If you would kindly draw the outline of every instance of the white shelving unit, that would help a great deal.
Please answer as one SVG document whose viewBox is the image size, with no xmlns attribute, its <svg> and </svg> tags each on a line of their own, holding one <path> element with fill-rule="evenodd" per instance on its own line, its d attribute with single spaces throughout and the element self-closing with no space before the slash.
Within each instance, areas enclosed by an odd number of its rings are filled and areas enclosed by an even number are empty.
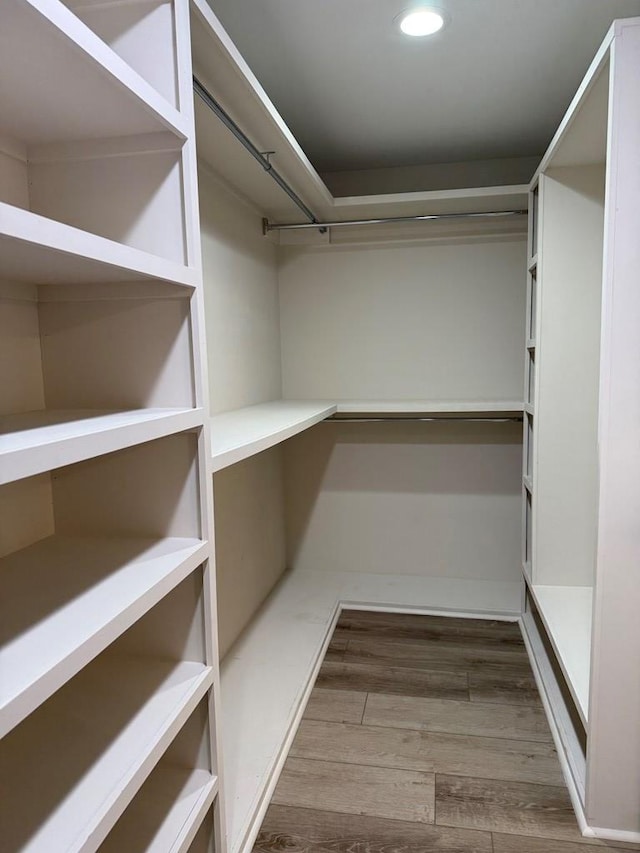
<svg viewBox="0 0 640 853">
<path fill-rule="evenodd" d="M 186 851 L 197 835 L 207 851 L 226 851 L 217 719 L 220 696 L 217 641 L 206 363 L 195 162 L 187 0 L 163 0 L 142 9 L 137 2 L 77 3 L 73 0 L 7 0 L 0 36 L 0 317 L 0 626 L 0 774 L 10 782 L 0 804 L 3 851 Z"/>
<path fill-rule="evenodd" d="M 629 690 L 623 663 L 640 657 L 640 633 L 637 626 L 638 583 L 630 581 L 637 565 L 638 451 L 636 438 L 640 422 L 640 402 L 637 383 L 638 339 L 630 329 L 640 321 L 636 269 L 640 259 L 633 222 L 640 192 L 640 168 L 634 152 L 640 144 L 640 106 L 636 95 L 640 80 L 640 18 L 615 22 L 591 65 L 532 181 L 530 193 L 524 489 L 525 504 L 523 562 L 530 599 L 523 620 L 533 640 L 562 742 L 579 819 L 586 833 L 619 841 L 639 842 L 638 804 L 640 797 L 637 744 L 640 697 L 635 686 Z M 557 667 L 545 664 L 545 654 L 556 658 Z M 546 635 L 547 653 L 535 638 Z"/>
</svg>

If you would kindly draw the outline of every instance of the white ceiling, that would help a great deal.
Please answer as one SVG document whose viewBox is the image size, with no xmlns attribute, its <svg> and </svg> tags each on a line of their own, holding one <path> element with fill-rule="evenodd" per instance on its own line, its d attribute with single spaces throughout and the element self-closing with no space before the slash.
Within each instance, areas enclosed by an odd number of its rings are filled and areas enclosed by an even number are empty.
<svg viewBox="0 0 640 853">
<path fill-rule="evenodd" d="M 398 34 L 392 19 L 412 4 L 411 0 L 209 0 L 210 4 L 314 165 L 323 172 L 542 155 L 612 19 L 640 15 L 640 0 L 433 0 L 450 14 L 450 25 L 435 37 L 412 40 Z"/>
</svg>

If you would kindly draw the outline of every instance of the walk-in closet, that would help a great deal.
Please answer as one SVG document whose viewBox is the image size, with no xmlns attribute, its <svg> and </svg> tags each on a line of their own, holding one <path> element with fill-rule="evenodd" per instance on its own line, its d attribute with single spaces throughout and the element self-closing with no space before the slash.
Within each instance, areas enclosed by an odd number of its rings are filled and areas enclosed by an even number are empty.
<svg viewBox="0 0 640 853">
<path fill-rule="evenodd" d="M 640 533 L 640 313 L 638 217 L 640 189 L 640 16 L 640 2 L 620 0 L 600 47 L 582 63 L 564 116 L 538 156 L 390 169 L 318 172 L 232 36 L 240 13 L 219 0 L 3 0 L 0 10 L 0 585 L 0 826 L 1 852 L 251 853 L 273 797 L 281 796 L 302 753 L 297 733 L 310 726 L 332 652 L 380 642 L 406 618 L 430 617 L 440 633 L 463 636 L 468 661 L 483 625 L 540 699 L 534 710 L 496 704 L 496 719 L 534 742 L 531 759 L 554 750 L 560 769 L 550 784 L 565 786 L 583 842 L 640 848 Z M 391 707 L 356 695 L 342 684 L 345 721 L 384 726 Z M 446 650 L 433 646 L 433 667 L 446 672 Z M 442 19 L 452 30 L 464 4 L 458 2 Z M 451 681 L 470 696 L 466 670 Z M 499 654 L 487 670 L 499 683 Z M 390 20 L 404 8 L 393 2 L 384 13 Z M 419 820 L 434 823 L 426 805 Z"/>
</svg>

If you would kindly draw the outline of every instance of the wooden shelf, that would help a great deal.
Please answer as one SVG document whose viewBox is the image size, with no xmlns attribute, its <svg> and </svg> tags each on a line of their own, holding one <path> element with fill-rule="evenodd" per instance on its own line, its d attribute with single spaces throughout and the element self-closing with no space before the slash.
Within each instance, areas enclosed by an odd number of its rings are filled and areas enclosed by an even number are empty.
<svg viewBox="0 0 640 853">
<path fill-rule="evenodd" d="M 545 625 L 577 709 L 585 727 L 588 719 L 593 596 L 593 588 L 584 586 L 561 586 L 532 584 L 531 589 L 536 605 Z"/>
<path fill-rule="evenodd" d="M 336 410 L 336 405 L 327 401 L 288 401 L 280 400 L 257 405 L 217 415 L 211 419 L 213 471 L 217 471 L 267 449 L 293 436 L 332 415 Z"/>
<path fill-rule="evenodd" d="M 49 853 L 96 850 L 116 822 L 169 744 L 211 685 L 213 671 L 202 663 L 113 658 L 106 657 L 94 662 L 5 738 L 0 747 L 3 778 L 12 780 L 3 793 L 3 843 L 7 849 L 30 853 L 45 850 Z"/>
<path fill-rule="evenodd" d="M 193 269 L 157 256 L 87 232 L 0 201 L 0 276 L 8 280 L 32 282 L 38 284 L 87 284 L 99 282 L 135 281 L 152 278 L 194 287 L 198 277 Z"/>
<path fill-rule="evenodd" d="M 1 463 L 0 484 L 7 483 L 165 436 L 173 433 L 195 428 L 202 424 L 202 409 L 138 409 L 112 412 L 89 410 L 39 411 L 22 414 L 0 417 L 0 459 Z"/>
<path fill-rule="evenodd" d="M 191 770 L 167 765 L 161 761 L 100 848 L 101 853 L 186 853 L 206 813 L 212 804 L 217 792 L 217 779 L 210 772 L 201 769 Z"/>
<path fill-rule="evenodd" d="M 436 401 L 414 400 L 358 400 L 352 401 L 338 400 L 337 405 L 337 415 L 384 414 L 403 416 L 408 415 L 442 416 L 453 415 L 459 415 L 499 417 L 517 416 L 522 414 L 524 404 L 519 401 Z"/>
<path fill-rule="evenodd" d="M 52 536 L 0 560 L 0 574 L 3 579 L 3 600 L 6 604 L 0 622 L 0 646 L 3 663 L 3 676 L 0 685 L 0 738 L 40 705 L 207 558 L 206 542 L 187 538 L 147 539 Z"/>
<path fill-rule="evenodd" d="M 7 0 L 3 5 L 3 26 L 0 32 L 0 76 L 11 84 L 4 87 L 0 102 L 4 133 L 27 145 L 72 140 L 123 136 L 169 130 L 182 140 L 188 135 L 184 117 L 58 0 Z M 41 57 L 42 62 L 34 63 L 33 56 Z"/>
</svg>

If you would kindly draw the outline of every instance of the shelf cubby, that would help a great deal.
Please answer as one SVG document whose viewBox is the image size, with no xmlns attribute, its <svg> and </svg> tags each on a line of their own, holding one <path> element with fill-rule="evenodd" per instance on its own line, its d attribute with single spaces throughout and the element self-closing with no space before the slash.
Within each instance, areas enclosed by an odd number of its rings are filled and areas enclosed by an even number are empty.
<svg viewBox="0 0 640 853">
<path fill-rule="evenodd" d="M 4 392 L 0 417 L 0 456 L 3 460 L 1 482 L 30 476 L 60 466 L 195 426 L 202 420 L 202 412 L 195 408 L 190 315 L 190 291 L 158 282 L 123 285 L 66 286 L 0 285 L 2 344 L 0 352 L 0 375 Z M 157 332 L 151 339 L 140 335 L 140 328 L 154 328 Z"/>
<path fill-rule="evenodd" d="M 151 773 L 127 809 L 99 848 L 100 853 L 120 853 L 125 850 L 130 853 L 186 853 L 218 794 L 218 779 L 209 769 L 206 722 L 207 721 L 206 699 L 201 701 Z"/>
<path fill-rule="evenodd" d="M 0 35 L 0 74 L 7 83 L 0 97 L 0 134 L 28 146 L 67 140 L 94 139 L 152 133 L 167 130 L 180 139 L 187 136 L 187 126 L 177 110 L 122 59 L 59 0 L 6 0 L 3 6 L 3 26 Z M 40 57 L 40 62 L 33 63 L 33 56 Z"/>
<path fill-rule="evenodd" d="M 30 223 L 32 232 L 39 227 L 39 216 L 79 230 L 78 241 L 84 232 L 163 259 L 178 265 L 187 265 L 184 204 L 182 180 L 182 141 L 169 132 L 82 139 L 67 138 L 60 142 L 32 145 L 15 136 L 17 128 L 9 128 L 8 132 L 16 140 L 9 153 L 0 153 L 1 165 L 0 202 L 28 211 L 36 218 Z"/>
<path fill-rule="evenodd" d="M 15 726 L 140 617 L 174 587 L 207 558 L 205 544 L 201 541 L 200 520 L 197 512 L 198 488 L 197 435 L 181 433 L 0 487 L 0 501 L 3 523 L 0 527 L 0 575 L 5 585 L 2 637 L 3 659 L 7 660 L 8 674 L 2 682 L 0 729 L 3 733 Z"/>
<path fill-rule="evenodd" d="M 177 60 L 175 48 L 175 8 L 173 0 L 128 0 L 116 3 L 105 0 L 62 0 L 67 7 L 172 106 L 178 108 L 178 83 Z"/>
<path fill-rule="evenodd" d="M 109 832 L 171 743 L 168 763 L 194 771 L 210 769 L 206 695 L 213 683 L 213 670 L 206 664 L 205 631 L 201 618 L 203 572 L 194 571 L 128 630 L 5 736 L 0 745 L 0 762 L 3 778 L 12 778 L 11 792 L 3 800 L 3 848 L 9 853 L 45 849 L 52 851 L 95 850 Z M 40 772 L 42 767 L 57 768 L 55 773 Z"/>
<path fill-rule="evenodd" d="M 211 669 L 202 663 L 187 661 L 165 661 L 141 658 L 137 660 L 106 656 L 90 666 L 5 738 L 0 746 L 0 762 L 3 777 L 13 780 L 3 797 L 3 844 L 8 853 L 46 850 L 51 852 L 95 850 L 132 798 L 152 768 L 211 685 Z M 56 768 L 56 773 L 43 772 L 45 768 Z"/>
</svg>

